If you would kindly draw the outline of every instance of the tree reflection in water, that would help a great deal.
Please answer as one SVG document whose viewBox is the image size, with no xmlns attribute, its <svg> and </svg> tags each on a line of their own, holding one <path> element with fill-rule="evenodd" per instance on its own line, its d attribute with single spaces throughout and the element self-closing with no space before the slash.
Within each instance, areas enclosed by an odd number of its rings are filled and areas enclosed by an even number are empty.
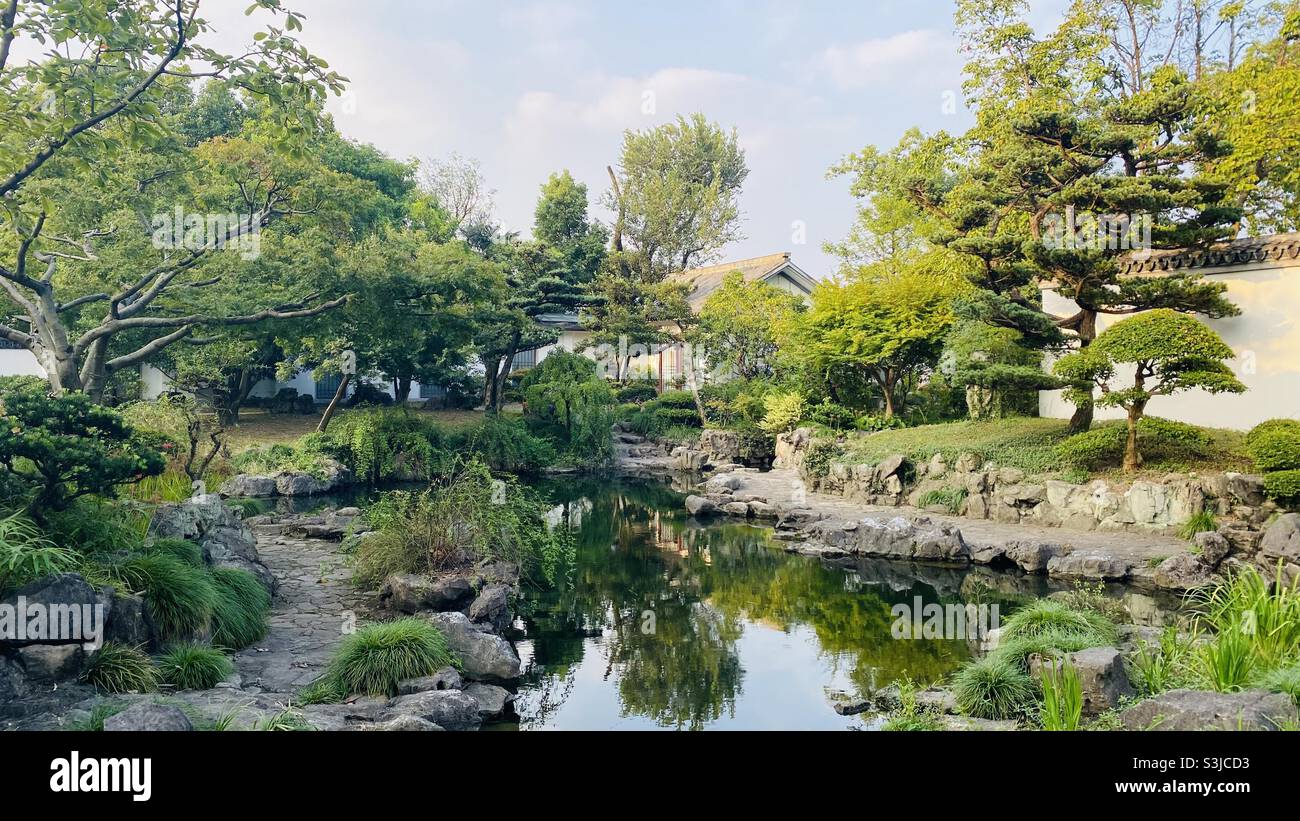
<svg viewBox="0 0 1300 821">
<path fill-rule="evenodd" d="M 916 681 L 936 680 L 969 656 L 964 642 L 891 639 L 891 606 L 920 594 L 927 602 L 960 602 L 960 581 L 941 580 L 933 586 L 909 576 L 897 565 L 878 573 L 866 565 L 847 570 L 771 548 L 764 529 L 729 522 L 703 526 L 687 517 L 680 495 L 657 483 L 568 480 L 540 487 L 558 505 L 552 518 L 576 529 L 576 562 L 568 576 L 554 589 L 532 593 L 521 607 L 531 659 L 518 704 L 524 726 L 566 726 L 559 713 L 582 712 L 576 699 L 609 700 L 611 687 L 617 694 L 619 716 L 644 718 L 661 727 L 697 729 L 734 720 L 746 687 L 779 698 L 784 682 L 758 681 L 752 668 L 762 667 L 765 676 L 783 659 L 744 657 L 745 638 L 752 631 L 777 631 L 801 642 L 810 630 L 816 644 L 812 653 L 792 654 L 790 661 L 810 659 L 841 673 L 860 696 L 908 674 Z M 816 710 L 831 711 L 823 699 Z"/>
</svg>

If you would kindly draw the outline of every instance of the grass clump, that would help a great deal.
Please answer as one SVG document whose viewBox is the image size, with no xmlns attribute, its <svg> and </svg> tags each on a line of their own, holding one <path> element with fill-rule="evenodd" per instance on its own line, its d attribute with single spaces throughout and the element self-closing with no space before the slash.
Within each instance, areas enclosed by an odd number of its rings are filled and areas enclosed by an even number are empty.
<svg viewBox="0 0 1300 821">
<path fill-rule="evenodd" d="M 1113 621 L 1098 612 L 1074 608 L 1052 599 L 1039 599 L 1019 608 L 1003 622 L 1003 640 L 1032 639 L 1048 635 L 1055 637 L 1074 637 L 1078 639 L 1097 642 L 1086 646 L 1103 646 L 1115 643 L 1118 637 L 1118 631 Z"/>
<path fill-rule="evenodd" d="M 104 692 L 117 694 L 126 693 L 144 693 L 156 690 L 160 679 L 159 671 L 149 656 L 139 648 L 109 642 L 104 644 L 88 663 L 81 679 Z"/>
<path fill-rule="evenodd" d="M 159 659 L 158 664 L 163 682 L 180 690 L 196 690 L 211 689 L 233 673 L 234 665 L 228 656 L 219 649 L 195 643 L 173 645 Z"/>
<path fill-rule="evenodd" d="M 1164 629 L 1156 642 L 1145 642 L 1129 660 L 1128 671 L 1131 681 L 1142 696 L 1151 697 L 1192 683 L 1194 676 L 1190 665 L 1193 659 L 1193 646 L 1191 641 L 1181 636 L 1176 627 L 1171 626 Z"/>
<path fill-rule="evenodd" d="M 1053 661 L 1045 664 L 1042 671 L 1041 684 L 1043 698 L 1039 713 L 1040 721 L 1045 731 L 1073 731 L 1079 729 L 1083 705 L 1082 686 L 1077 671 L 1069 662 L 1057 663 Z"/>
<path fill-rule="evenodd" d="M 430 675 L 440 669 L 453 664 L 455 660 L 445 637 L 437 627 L 419 618 L 410 617 L 366 626 L 344 640 L 321 680 L 305 691 L 302 697 L 307 702 L 334 701 L 352 695 L 396 695 L 398 682 L 407 679 Z"/>
<path fill-rule="evenodd" d="M 1033 703 L 1035 694 L 1034 683 L 1024 669 L 1011 658 L 1001 653 L 994 653 L 958 669 L 953 680 L 953 693 L 959 710 L 964 714 L 972 717 L 997 720 L 1014 718 L 1024 714 Z"/>
<path fill-rule="evenodd" d="M 295 732 L 312 731 L 316 729 L 299 710 L 289 706 L 283 710 L 257 723 L 254 730 L 276 732 Z"/>
<path fill-rule="evenodd" d="M 900 706 L 892 712 L 880 729 L 887 731 L 900 731 L 911 732 L 944 730 L 944 725 L 941 717 L 936 710 L 920 706 L 918 699 L 918 688 L 908 675 L 897 683 Z"/>
<path fill-rule="evenodd" d="M 1277 668 L 1258 677 L 1256 682 L 1259 686 L 1272 692 L 1283 693 L 1289 695 L 1300 706 L 1300 663 L 1296 663 L 1289 666 Z"/>
<path fill-rule="evenodd" d="M 263 585 L 252 573 L 236 568 L 218 567 L 211 571 L 212 582 L 216 590 L 216 597 L 212 620 L 212 642 L 216 646 L 232 650 L 242 649 L 266 635 L 268 615 L 271 607 L 271 598 Z"/>
<path fill-rule="evenodd" d="M 217 602 L 217 592 L 206 570 L 186 563 L 174 555 L 159 553 L 131 556 L 110 566 L 108 574 L 131 591 L 143 593 L 153 619 L 164 639 L 180 641 L 208 629 Z"/>
<path fill-rule="evenodd" d="M 165 555 L 170 556 L 190 566 L 200 568 L 204 567 L 203 553 L 200 546 L 189 540 L 170 538 L 157 540 L 143 550 L 146 555 Z"/>
<path fill-rule="evenodd" d="M 924 509 L 934 506 L 942 507 L 950 514 L 955 515 L 959 514 L 969 494 L 968 488 L 963 487 L 959 488 L 945 488 L 928 491 L 920 496 L 917 501 L 917 507 Z"/>
<path fill-rule="evenodd" d="M 1189 541 L 1193 540 L 1197 534 L 1204 532 L 1215 532 L 1218 526 L 1216 518 L 1212 512 L 1207 510 L 1202 510 L 1191 517 L 1178 530 L 1179 537 Z"/>
</svg>

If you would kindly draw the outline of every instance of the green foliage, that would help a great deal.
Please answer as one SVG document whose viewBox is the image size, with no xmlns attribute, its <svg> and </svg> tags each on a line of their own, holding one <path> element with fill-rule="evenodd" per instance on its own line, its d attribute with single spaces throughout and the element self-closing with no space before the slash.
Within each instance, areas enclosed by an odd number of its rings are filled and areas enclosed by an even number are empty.
<svg viewBox="0 0 1300 821">
<path fill-rule="evenodd" d="M 345 638 L 315 689 L 314 695 L 336 694 L 340 699 L 352 695 L 395 696 L 399 681 L 429 675 L 456 662 L 444 635 L 428 621 L 413 616 L 366 626 Z"/>
<path fill-rule="evenodd" d="M 719 372 L 747 379 L 773 376 L 777 359 L 779 326 L 805 310 L 804 300 L 800 296 L 777 288 L 761 280 L 747 281 L 738 270 L 727 274 L 720 285 L 708 295 L 698 314 L 698 325 L 692 330 L 691 340 L 702 349 L 707 365 Z"/>
<path fill-rule="evenodd" d="M 958 488 L 944 488 L 934 489 L 921 494 L 917 501 L 917 507 L 924 509 L 935 506 L 943 507 L 950 514 L 955 515 L 959 514 L 969 494 L 968 490 L 964 487 Z"/>
<path fill-rule="evenodd" d="M 163 682 L 179 690 L 204 690 L 213 688 L 234 673 L 234 665 L 230 658 L 219 649 L 195 643 L 182 643 L 170 647 L 158 658 L 158 667 Z"/>
<path fill-rule="evenodd" d="M 1202 510 L 1189 518 L 1178 530 L 1178 534 L 1181 538 L 1191 541 L 1198 534 L 1204 532 L 1213 532 L 1217 530 L 1217 522 L 1214 513 L 1208 510 Z"/>
<path fill-rule="evenodd" d="M 135 505 L 114 503 L 94 497 L 82 497 L 74 502 L 67 510 L 49 515 L 44 528 L 49 537 L 56 543 L 73 547 L 86 557 L 104 557 L 135 552 L 142 548 L 149 530 L 150 516 Z"/>
<path fill-rule="evenodd" d="M 1137 434 L 1144 460 L 1152 462 L 1172 462 L 1204 460 L 1215 456 L 1215 443 L 1203 430 L 1191 425 L 1161 418 L 1144 416 L 1137 424 Z M 1108 423 L 1072 436 L 1057 445 L 1055 451 L 1061 460 L 1073 466 L 1093 470 L 1118 466 L 1124 461 L 1127 433 L 1122 425 Z"/>
<path fill-rule="evenodd" d="M 556 349 L 525 376 L 521 383 L 525 399 L 526 415 L 530 422 L 545 430 L 551 431 L 574 460 L 593 467 L 606 465 L 613 460 L 613 448 L 610 430 L 613 417 L 614 394 L 607 381 L 597 375 L 595 361 L 585 356 Z"/>
<path fill-rule="evenodd" d="M 900 417 L 887 417 L 879 415 L 867 414 L 856 418 L 854 424 L 855 429 L 862 432 L 872 432 L 901 429 L 907 426 L 906 422 Z"/>
<path fill-rule="evenodd" d="M 1255 656 L 1252 640 L 1239 628 L 1233 628 L 1217 635 L 1215 640 L 1197 647 L 1194 655 L 1193 664 L 1199 681 L 1205 686 L 1218 692 L 1235 692 L 1247 686 L 1255 672 L 1259 659 Z"/>
<path fill-rule="evenodd" d="M 309 723 L 301 711 L 287 706 L 285 709 L 268 717 L 257 724 L 255 729 L 259 731 L 278 732 L 295 732 L 314 731 L 315 727 Z"/>
<path fill-rule="evenodd" d="M 1290 696 L 1300 706 L 1300 663 L 1294 663 L 1289 666 L 1277 668 L 1260 677 L 1257 682 L 1258 686 L 1273 692 L 1284 693 Z"/>
<path fill-rule="evenodd" d="M 106 641 L 90 659 L 81 679 L 106 693 L 143 693 L 156 691 L 161 674 L 152 659 L 140 649 Z"/>
<path fill-rule="evenodd" d="M 654 399 L 658 396 L 658 392 L 654 384 L 648 381 L 639 381 L 626 384 L 618 388 L 616 395 L 616 401 L 621 404 L 632 403 L 640 404 Z"/>
<path fill-rule="evenodd" d="M 204 561 L 201 547 L 193 542 L 182 539 L 169 538 L 156 540 L 145 548 L 144 553 L 149 554 L 170 556 L 191 567 L 200 568 L 204 567 Z"/>
<path fill-rule="evenodd" d="M 967 415 L 972 420 L 1000 418 L 1012 414 L 1031 415 L 1037 408 L 1037 391 L 1059 387 L 1059 382 L 1042 371 L 1042 355 L 1020 331 L 1010 327 L 996 327 L 974 317 L 963 317 L 956 322 L 944 341 L 944 357 L 939 368 L 958 385 L 966 389 Z"/>
<path fill-rule="evenodd" d="M 1113 622 L 1101 614 L 1094 611 L 1075 610 L 1060 602 L 1050 599 L 1038 599 L 1018 609 L 1002 622 L 1003 639 L 1032 638 L 1048 634 L 1063 635 L 1075 635 L 1090 639 L 1101 639 L 1090 647 L 1112 644 L 1117 640 L 1117 630 Z"/>
<path fill-rule="evenodd" d="M 944 729 L 942 719 L 936 710 L 923 707 L 918 702 L 918 687 L 909 676 L 905 675 L 897 684 L 899 696 L 899 707 L 891 713 L 881 728 L 884 731 L 906 731 L 910 732 L 937 731 Z"/>
<path fill-rule="evenodd" d="M 212 620 L 212 643 L 216 646 L 230 650 L 241 649 L 262 638 L 266 633 L 268 626 L 267 621 L 271 607 L 271 598 L 263 584 L 249 572 L 236 568 L 218 567 L 211 570 L 211 579 L 216 592 Z"/>
<path fill-rule="evenodd" d="M 163 554 L 146 554 L 126 558 L 111 564 L 107 569 L 111 577 L 131 592 L 143 593 L 154 622 L 165 640 L 182 640 L 208 629 L 216 604 L 217 592 L 207 572 L 171 555 Z"/>
<path fill-rule="evenodd" d="M 481 462 L 471 462 L 458 472 L 419 492 L 396 491 L 385 494 L 365 514 L 376 533 L 361 541 L 355 557 L 354 578 L 362 585 L 377 585 L 392 573 L 420 573 L 430 575 L 446 569 L 463 567 L 485 559 L 501 559 L 515 563 L 523 573 L 552 584 L 571 559 L 572 545 L 567 531 L 549 529 L 543 518 L 545 507 L 532 493 L 511 479 L 496 480 Z"/>
<path fill-rule="evenodd" d="M 798 391 L 770 394 L 764 399 L 765 415 L 759 425 L 763 430 L 773 436 L 793 430 L 804 417 L 806 413 L 806 406 L 803 396 Z"/>
<path fill-rule="evenodd" d="M 832 463 L 843 457 L 843 450 L 835 440 L 825 439 L 815 439 L 809 445 L 805 453 L 801 471 L 812 478 L 822 478 L 828 475 Z"/>
<path fill-rule="evenodd" d="M 859 417 L 857 413 L 853 410 L 826 399 L 819 403 L 808 405 L 805 411 L 805 418 L 809 421 L 836 431 L 843 431 L 855 429 Z"/>
<path fill-rule="evenodd" d="M 1234 572 L 1228 579 L 1209 588 L 1196 591 L 1192 597 L 1198 627 L 1211 629 L 1221 640 L 1227 635 L 1229 644 L 1222 652 L 1223 661 L 1231 661 L 1242 648 L 1237 637 L 1245 637 L 1248 651 L 1260 661 L 1259 667 L 1270 668 L 1300 656 L 1300 579 L 1286 583 L 1280 562 L 1272 581 L 1252 567 L 1247 566 Z"/>
<path fill-rule="evenodd" d="M 1099 582 L 1091 584 L 1079 579 L 1070 590 L 1052 596 L 1071 610 L 1096 613 L 1112 622 L 1119 624 L 1127 622 L 1130 617 L 1122 599 L 1106 595 L 1105 583 Z"/>
<path fill-rule="evenodd" d="M 1290 503 L 1300 500 L 1300 469 L 1271 472 L 1264 476 L 1264 490 L 1271 498 Z"/>
<path fill-rule="evenodd" d="M 40 520 L 50 511 L 65 511 L 76 498 L 91 493 L 110 496 L 117 486 L 161 473 L 166 465 L 161 453 L 161 443 L 135 432 L 116 411 L 97 405 L 83 394 L 68 394 L 62 397 L 50 397 L 42 386 L 10 382 L 0 392 L 0 485 L 12 484 L 24 489 L 29 497 L 27 510 Z"/>
<path fill-rule="evenodd" d="M 1135 654 L 1129 659 L 1128 670 L 1131 679 L 1142 696 L 1151 697 L 1166 691 L 1191 684 L 1193 680 L 1191 665 L 1194 649 L 1191 641 L 1181 637 L 1176 626 L 1169 626 L 1164 629 L 1156 643 L 1144 641 Z"/>
<path fill-rule="evenodd" d="M 459 452 L 466 452 L 483 462 L 493 470 L 521 474 L 535 473 L 555 463 L 558 458 L 553 445 L 547 440 L 532 434 L 522 420 L 498 414 L 488 416 L 476 426 L 461 433 L 463 445 Z"/>
<path fill-rule="evenodd" d="M 959 710 L 964 714 L 972 717 L 998 720 L 1014 718 L 1024 714 L 1034 702 L 1035 689 L 1032 679 L 1017 663 L 999 654 L 991 654 L 960 668 L 953 678 L 953 693 Z"/>
<path fill-rule="evenodd" d="M 948 465 L 953 465 L 963 453 L 973 454 L 982 462 L 992 462 L 1003 467 L 1014 467 L 1032 474 L 1046 473 L 1057 469 L 1061 462 L 1053 447 L 1067 437 L 1066 424 L 1063 420 L 1031 418 L 1014 418 L 987 422 L 966 421 L 886 430 L 867 436 L 850 438 L 846 444 L 846 462 L 876 464 L 888 456 L 900 453 L 917 464 L 928 462 L 935 453 L 941 453 Z"/>
<path fill-rule="evenodd" d="M 1300 421 L 1287 419 L 1278 419 L 1264 422 L 1252 429 L 1246 436 L 1246 450 L 1259 470 L 1268 472 L 1300 469 Z"/>
<path fill-rule="evenodd" d="M 13 513 L 0 519 L 0 595 L 6 592 L 12 587 L 19 587 L 38 578 L 72 569 L 79 559 L 73 550 L 59 546 L 45 536 L 39 527 L 22 513 Z"/>
<path fill-rule="evenodd" d="M 1044 731 L 1074 731 L 1079 729 L 1083 704 L 1082 686 L 1077 671 L 1068 661 L 1059 663 L 1053 660 L 1044 661 L 1041 678 L 1041 685 L 1043 698 L 1039 715 Z"/>
<path fill-rule="evenodd" d="M 427 416 L 402 408 L 378 408 L 350 411 L 333 423 L 317 447 L 341 460 L 362 481 L 374 486 L 386 481 L 428 479 L 447 469 L 443 449 L 448 437 L 437 424 Z"/>
</svg>

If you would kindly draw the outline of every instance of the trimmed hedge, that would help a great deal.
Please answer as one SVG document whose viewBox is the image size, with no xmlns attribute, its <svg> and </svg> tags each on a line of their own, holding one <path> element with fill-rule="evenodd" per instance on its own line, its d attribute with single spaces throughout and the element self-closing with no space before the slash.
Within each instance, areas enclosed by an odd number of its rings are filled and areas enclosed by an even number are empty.
<svg viewBox="0 0 1300 821">
<path fill-rule="evenodd" d="M 1258 469 L 1267 472 L 1300 469 L 1300 421 L 1285 419 L 1278 419 L 1264 422 L 1252 429 L 1246 436 L 1246 450 Z"/>
</svg>

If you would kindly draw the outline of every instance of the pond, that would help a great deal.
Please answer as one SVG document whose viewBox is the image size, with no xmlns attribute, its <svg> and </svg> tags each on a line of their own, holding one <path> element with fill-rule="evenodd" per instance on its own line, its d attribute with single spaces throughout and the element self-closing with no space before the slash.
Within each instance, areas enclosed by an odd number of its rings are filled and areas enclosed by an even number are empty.
<svg viewBox="0 0 1300 821">
<path fill-rule="evenodd" d="M 1041 577 L 930 567 L 877 560 L 834 563 L 781 551 L 768 529 L 721 521 L 704 525 L 687 517 L 680 494 L 663 485 L 633 481 L 569 479 L 539 486 L 556 506 L 551 517 L 568 523 L 576 535 L 576 560 L 570 573 L 553 589 L 527 593 L 519 609 L 517 646 L 527 671 L 516 700 L 518 721 L 494 729 L 869 729 L 878 718 L 838 715 L 832 707 L 836 698 L 861 697 L 906 676 L 921 684 L 939 680 L 972 655 L 966 639 L 893 638 L 893 604 L 998 604 L 1004 617 L 1019 601 L 1048 592 Z"/>
</svg>

